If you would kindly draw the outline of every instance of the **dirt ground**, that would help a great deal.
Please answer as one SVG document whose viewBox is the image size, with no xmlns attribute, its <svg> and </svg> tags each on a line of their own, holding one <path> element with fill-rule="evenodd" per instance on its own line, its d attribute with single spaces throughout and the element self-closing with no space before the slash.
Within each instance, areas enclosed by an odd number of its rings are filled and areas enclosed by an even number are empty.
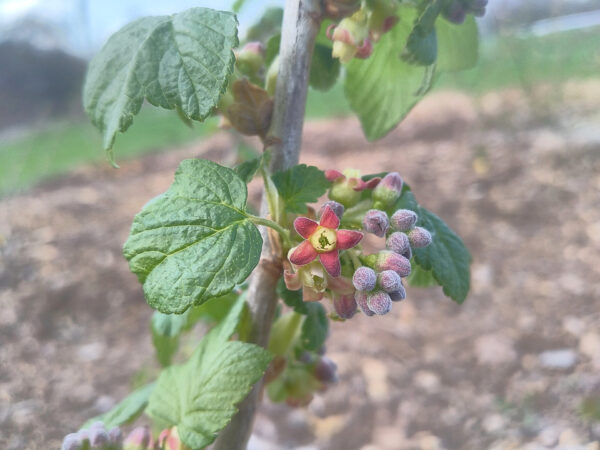
<svg viewBox="0 0 600 450">
<path fill-rule="evenodd" d="M 378 143 L 367 144 L 354 118 L 306 124 L 302 161 L 326 168 L 358 167 L 365 173 L 396 169 L 409 181 L 420 202 L 445 219 L 464 239 L 473 254 L 471 294 L 462 307 L 445 298 L 439 288 L 409 289 L 409 297 L 385 317 L 359 317 L 333 326 L 327 353 L 338 364 L 341 381 L 302 410 L 266 402 L 261 409 L 250 445 L 253 450 L 289 449 L 376 450 L 411 449 L 599 449 L 600 417 L 593 421 L 588 410 L 600 407 L 600 105 L 600 79 L 527 92 L 509 90 L 475 99 L 456 93 L 436 93 L 424 101 L 399 128 Z M 168 188 L 179 160 L 197 156 L 232 164 L 232 141 L 225 133 L 183 148 L 122 163 L 119 171 L 103 165 L 84 168 L 18 196 L 0 200 L 0 449 L 56 449 L 63 435 L 77 429 L 86 419 L 108 409 L 127 393 L 133 383 L 153 378 L 157 371 L 147 326 L 151 311 L 120 252 L 133 217 L 147 200 Z M 253 185 L 250 198 L 256 203 L 259 193 Z"/>
</svg>

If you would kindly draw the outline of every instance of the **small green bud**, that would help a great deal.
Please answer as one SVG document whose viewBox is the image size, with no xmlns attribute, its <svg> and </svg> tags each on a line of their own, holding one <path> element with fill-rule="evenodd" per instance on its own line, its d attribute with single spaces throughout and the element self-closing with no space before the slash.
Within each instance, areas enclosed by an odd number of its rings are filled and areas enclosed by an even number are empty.
<svg viewBox="0 0 600 450">
<path fill-rule="evenodd" d="M 389 172 L 378 184 L 373 191 L 372 197 L 374 201 L 379 202 L 387 207 L 392 206 L 397 201 L 401 194 L 403 185 L 403 181 L 400 175 L 396 172 Z"/>
</svg>

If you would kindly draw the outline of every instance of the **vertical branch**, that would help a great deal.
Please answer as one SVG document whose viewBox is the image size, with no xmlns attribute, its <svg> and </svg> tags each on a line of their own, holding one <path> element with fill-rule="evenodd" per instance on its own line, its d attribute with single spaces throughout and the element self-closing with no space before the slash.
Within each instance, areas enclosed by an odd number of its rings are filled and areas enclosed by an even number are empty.
<svg viewBox="0 0 600 450">
<path fill-rule="evenodd" d="M 271 171 L 284 170 L 298 163 L 312 55 L 315 39 L 319 31 L 321 19 L 321 0 L 286 0 L 283 19 L 279 61 L 279 67 L 274 104 L 274 112 L 269 135 L 279 139 L 272 152 Z M 250 342 L 266 347 L 268 343 L 271 325 L 277 301 L 276 285 L 281 273 L 281 256 L 273 249 L 266 229 L 261 227 L 263 242 L 261 260 L 251 279 L 248 294 L 248 304 L 253 324 L 249 339 Z M 222 431 L 214 445 L 214 450 L 244 450 L 251 433 L 254 418 L 262 390 L 262 382 L 258 382 L 246 398 L 239 406 L 239 410 L 227 427 Z M 268 212 L 264 191 L 261 213 L 264 217 Z"/>
</svg>

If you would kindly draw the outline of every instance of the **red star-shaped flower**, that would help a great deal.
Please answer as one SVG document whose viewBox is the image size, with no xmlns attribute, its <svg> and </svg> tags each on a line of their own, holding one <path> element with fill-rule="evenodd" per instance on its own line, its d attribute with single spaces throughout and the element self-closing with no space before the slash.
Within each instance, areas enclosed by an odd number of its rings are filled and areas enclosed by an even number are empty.
<svg viewBox="0 0 600 450">
<path fill-rule="evenodd" d="M 305 240 L 291 252 L 289 259 L 291 263 L 300 266 L 310 263 L 318 256 L 321 263 L 327 272 L 332 277 L 338 277 L 341 273 L 341 266 L 339 258 L 339 251 L 351 248 L 358 244 L 361 240 L 363 236 L 362 232 L 351 230 L 338 230 L 340 220 L 330 207 L 326 206 L 324 210 L 319 223 L 305 217 L 298 217 L 294 222 L 294 228 Z"/>
</svg>

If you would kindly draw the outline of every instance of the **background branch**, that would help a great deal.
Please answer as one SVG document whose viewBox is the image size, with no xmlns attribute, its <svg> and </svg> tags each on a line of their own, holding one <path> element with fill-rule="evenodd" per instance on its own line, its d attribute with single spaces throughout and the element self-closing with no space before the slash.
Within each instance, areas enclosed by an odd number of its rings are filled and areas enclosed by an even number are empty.
<svg viewBox="0 0 600 450">
<path fill-rule="evenodd" d="M 274 112 L 269 135 L 280 139 L 273 149 L 270 167 L 272 172 L 286 169 L 298 163 L 301 143 L 310 68 L 315 39 L 319 31 L 321 19 L 321 0 L 286 0 L 283 19 L 277 83 L 274 101 Z M 264 347 L 268 345 L 270 330 L 277 301 L 276 286 L 281 273 L 281 255 L 277 254 L 271 243 L 267 229 L 261 227 L 263 242 L 261 260 L 251 279 L 248 294 L 248 304 L 253 323 L 249 341 Z M 251 433 L 255 413 L 259 403 L 263 385 L 262 381 L 257 383 L 247 397 L 239 406 L 239 411 L 228 425 L 220 434 L 214 445 L 214 450 L 244 450 Z M 263 191 L 261 215 L 265 217 L 268 213 L 266 197 Z"/>
</svg>

